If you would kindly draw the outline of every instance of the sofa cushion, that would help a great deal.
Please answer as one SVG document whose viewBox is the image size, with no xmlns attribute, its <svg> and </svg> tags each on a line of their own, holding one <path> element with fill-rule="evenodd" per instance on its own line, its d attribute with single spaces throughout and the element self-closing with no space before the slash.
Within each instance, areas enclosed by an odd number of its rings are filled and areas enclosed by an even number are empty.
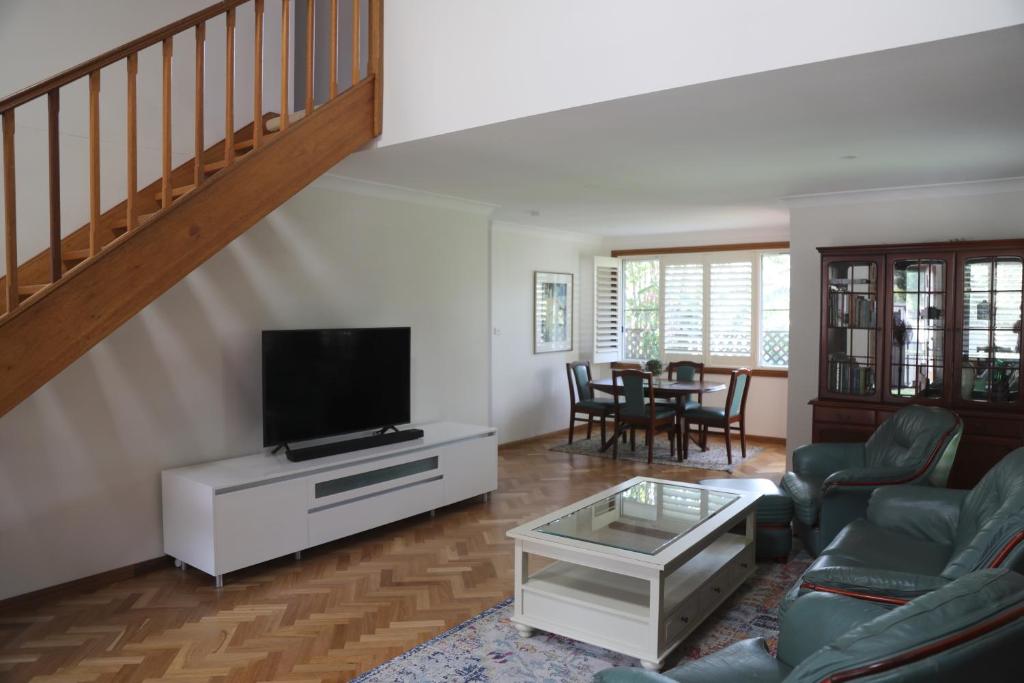
<svg viewBox="0 0 1024 683">
<path fill-rule="evenodd" d="M 853 521 L 843 529 L 823 551 L 808 570 L 837 566 L 879 569 L 931 576 L 939 576 L 946 565 L 951 553 L 950 545 L 916 539 L 862 519 Z"/>
</svg>

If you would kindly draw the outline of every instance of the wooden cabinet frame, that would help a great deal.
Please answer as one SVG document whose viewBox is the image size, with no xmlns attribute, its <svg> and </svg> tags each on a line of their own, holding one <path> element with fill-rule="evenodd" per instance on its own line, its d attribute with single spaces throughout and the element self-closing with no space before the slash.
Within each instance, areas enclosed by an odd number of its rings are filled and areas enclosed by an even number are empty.
<svg viewBox="0 0 1024 683">
<path fill-rule="evenodd" d="M 813 441 L 864 441 L 886 419 L 905 405 L 917 404 L 942 406 L 957 411 L 964 420 L 965 430 L 951 478 L 951 487 L 972 487 L 990 467 L 1009 451 L 1024 445 L 1024 398 L 1019 389 L 1015 401 L 998 402 L 963 399 L 960 388 L 964 363 L 961 350 L 966 304 L 964 298 L 964 266 L 969 259 L 1008 256 L 1024 258 L 1024 240 L 989 240 L 818 248 L 821 255 L 821 306 L 818 398 L 814 400 Z M 945 260 L 943 308 L 942 394 L 934 397 L 892 395 L 894 274 L 897 261 L 918 260 Z M 876 264 L 877 312 L 875 393 L 862 396 L 836 393 L 829 390 L 828 379 L 829 290 L 828 271 L 831 264 L 849 261 Z M 1018 360 L 1024 368 L 1024 358 L 1018 350 Z"/>
</svg>

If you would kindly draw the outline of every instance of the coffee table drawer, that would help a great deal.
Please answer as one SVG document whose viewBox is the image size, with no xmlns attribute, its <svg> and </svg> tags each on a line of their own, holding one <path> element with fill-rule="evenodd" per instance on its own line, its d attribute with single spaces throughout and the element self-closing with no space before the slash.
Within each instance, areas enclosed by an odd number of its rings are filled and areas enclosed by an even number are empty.
<svg viewBox="0 0 1024 683">
<path fill-rule="evenodd" d="M 590 642 L 597 642 L 613 633 L 615 640 L 626 648 L 635 649 L 643 647 L 648 631 L 646 619 L 639 619 L 609 610 L 592 607 L 575 600 L 563 600 L 546 592 L 536 591 L 525 588 L 522 592 L 522 608 L 525 619 L 530 622 L 537 623 L 563 624 L 578 634 L 592 634 Z"/>
<path fill-rule="evenodd" d="M 665 619 L 664 630 L 665 642 L 670 643 L 682 638 L 695 628 L 702 621 L 703 613 L 701 607 L 701 595 L 697 593 L 685 600 Z"/>
</svg>

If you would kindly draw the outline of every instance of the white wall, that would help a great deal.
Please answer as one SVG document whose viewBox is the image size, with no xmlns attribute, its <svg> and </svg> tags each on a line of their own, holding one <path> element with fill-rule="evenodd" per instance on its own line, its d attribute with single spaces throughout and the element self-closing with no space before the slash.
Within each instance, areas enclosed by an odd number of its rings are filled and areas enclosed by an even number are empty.
<svg viewBox="0 0 1024 683">
<path fill-rule="evenodd" d="M 1024 22 L 1024 4 L 1016 0 L 863 0 L 856 2 L 718 0 L 714 2 L 680 2 L 676 0 L 647 0 L 641 3 L 623 3 L 616 0 L 507 0 L 498 3 L 473 0 L 386 0 L 384 21 L 385 125 L 381 144 L 386 145 L 545 112 L 698 83 L 972 33 Z"/>
<path fill-rule="evenodd" d="M 390 200 L 315 186 L 302 192 L 169 291 L 0 420 L 0 599 L 162 555 L 159 472 L 165 468 L 261 450 L 259 335 L 264 328 L 386 326 L 412 326 L 412 413 L 414 421 L 449 419 L 485 424 L 489 420 L 488 225 L 485 213 L 437 205 Z"/>
<path fill-rule="evenodd" d="M 1024 181 L 1013 179 L 1005 181 L 848 193 L 795 200 L 791 208 L 791 357 L 803 362 L 791 362 L 789 384 L 788 444 L 790 449 L 811 441 L 812 412 L 808 402 L 817 396 L 818 376 L 820 302 L 820 256 L 815 248 L 825 246 L 1013 238 L 1024 238 Z"/>
<path fill-rule="evenodd" d="M 494 223 L 491 234 L 491 254 L 492 266 L 491 297 L 493 377 L 492 388 L 494 421 L 501 444 L 567 428 L 569 399 L 565 363 L 579 358 L 581 338 L 588 337 L 582 327 L 591 320 L 582 309 L 586 280 L 593 277 L 591 273 L 581 269 L 581 254 L 592 253 L 600 248 L 600 240 L 579 235 L 528 228 L 506 223 Z M 570 273 L 574 276 L 573 347 L 571 351 L 533 354 L 533 280 L 535 271 Z"/>
<path fill-rule="evenodd" d="M 210 0 L 132 0 L 91 0 L 82 3 L 65 0 L 3 0 L 0 4 L 0 98 L 213 4 Z M 19 262 L 26 260 L 48 246 L 47 111 L 45 96 L 16 110 L 16 153 Z M 88 79 L 82 79 L 61 89 L 60 121 L 62 226 L 66 235 L 88 222 L 89 202 L 88 169 Z M 104 211 L 124 200 L 126 193 L 126 68 L 124 60 L 101 70 L 100 119 L 101 205 Z M 141 188 L 160 176 L 162 141 L 162 57 L 160 45 L 140 52 L 138 80 L 138 181 Z M 172 68 L 172 164 L 176 166 L 194 157 L 195 32 L 187 30 L 174 40 Z M 206 23 L 204 134 L 207 146 L 225 137 L 225 20 L 219 17 Z M 236 129 L 251 121 L 253 113 L 254 14 L 251 3 L 238 8 L 236 17 L 234 122 Z M 277 111 L 280 91 L 280 8 L 270 1 L 265 12 L 263 98 L 265 111 Z"/>
</svg>

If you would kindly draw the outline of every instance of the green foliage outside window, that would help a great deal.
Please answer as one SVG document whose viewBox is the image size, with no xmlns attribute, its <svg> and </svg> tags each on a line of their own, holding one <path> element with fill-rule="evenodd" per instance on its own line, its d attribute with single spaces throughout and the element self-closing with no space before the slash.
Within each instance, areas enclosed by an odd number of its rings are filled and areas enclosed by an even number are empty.
<svg viewBox="0 0 1024 683">
<path fill-rule="evenodd" d="M 660 357 L 660 304 L 659 297 L 660 263 L 656 260 L 630 260 L 623 263 L 624 296 L 623 303 L 625 322 L 624 336 L 625 346 L 624 357 L 630 359 L 647 359 Z"/>
</svg>

